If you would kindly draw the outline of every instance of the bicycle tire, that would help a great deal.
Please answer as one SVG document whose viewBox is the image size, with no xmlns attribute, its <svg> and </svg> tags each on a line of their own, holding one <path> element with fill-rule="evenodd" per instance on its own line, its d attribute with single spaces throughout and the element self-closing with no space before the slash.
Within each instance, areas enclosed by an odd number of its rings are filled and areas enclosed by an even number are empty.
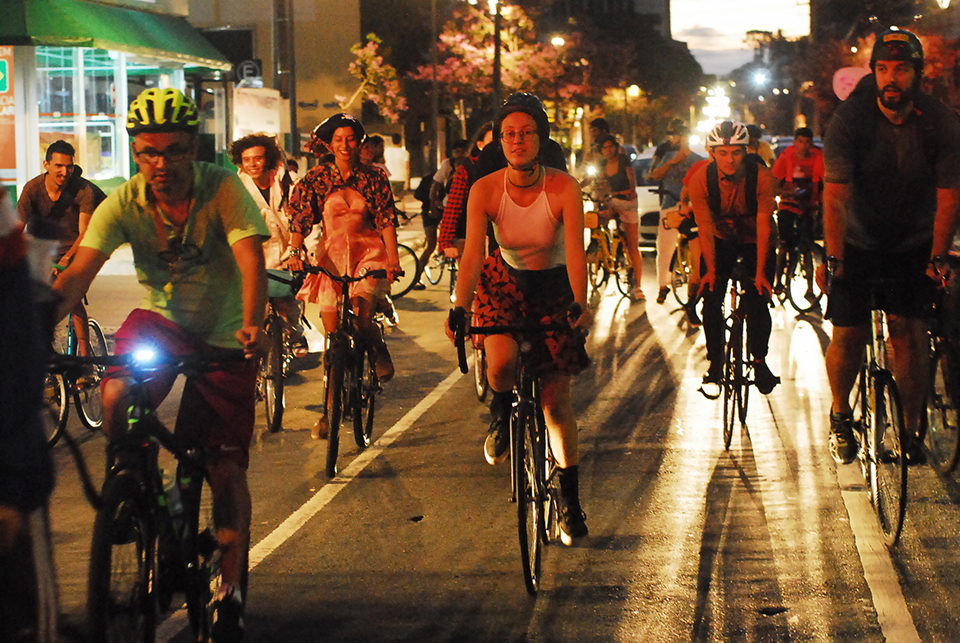
<svg viewBox="0 0 960 643">
<path fill-rule="evenodd" d="M 399 279 L 392 284 L 391 291 L 392 298 L 398 298 L 403 296 L 413 289 L 420 277 L 419 270 L 418 257 L 410 247 L 403 244 L 398 244 L 397 248 L 400 266 L 404 273 Z"/>
<path fill-rule="evenodd" d="M 327 373 L 327 386 L 326 397 L 329 431 L 325 473 L 328 478 L 336 477 L 339 446 L 339 433 L 343 415 L 344 384 L 345 372 L 343 361 L 344 357 L 341 350 L 337 350 L 331 354 L 328 352 L 325 358 L 330 357 L 330 363 Z"/>
<path fill-rule="evenodd" d="M 177 482 L 180 486 L 184 515 L 183 551 L 188 576 L 185 586 L 185 596 L 189 622 L 196 639 L 205 642 L 210 640 L 213 623 L 214 603 L 222 584 L 221 550 L 214 517 L 212 488 L 203 473 L 189 471 L 181 464 L 177 470 Z M 241 575 L 241 596 L 246 597 L 248 576 L 246 568 Z M 245 552 L 243 565 L 247 565 L 247 556 Z"/>
<path fill-rule="evenodd" d="M 538 439 L 534 417 L 528 408 L 520 408 L 513 415 L 514 425 L 512 435 L 514 439 L 514 451 L 513 458 L 515 478 L 517 486 L 518 534 L 525 586 L 529 595 L 537 595 L 541 580 L 543 539 L 545 532 L 542 489 L 543 462 L 542 445 Z"/>
<path fill-rule="evenodd" d="M 725 450 L 729 450 L 732 442 L 733 429 L 741 406 L 743 379 L 743 321 L 734 318 L 730 329 L 725 352 L 723 394 L 724 399 L 723 412 L 723 438 Z"/>
<path fill-rule="evenodd" d="M 95 370 L 95 382 L 85 387 L 75 386 L 74 400 L 81 422 L 88 430 L 95 431 L 102 427 L 104 412 L 100 383 L 106 371 L 106 367 L 98 366 Z M 98 322 L 93 319 L 88 319 L 88 323 L 90 347 L 90 356 L 103 357 L 108 354 L 105 336 Z"/>
<path fill-rule="evenodd" d="M 600 253 L 600 242 L 597 237 L 592 238 L 586 251 L 588 259 L 586 264 L 587 270 L 588 284 L 592 292 L 599 290 L 606 281 L 608 277 L 605 265 L 601 260 Z"/>
<path fill-rule="evenodd" d="M 52 447 L 59 441 L 66 424 L 69 406 L 66 383 L 62 375 L 48 373 L 45 378 L 44 392 L 46 417 L 44 419 L 44 426 L 48 446 Z"/>
<path fill-rule="evenodd" d="M 367 350 L 359 362 L 356 377 L 357 392 L 353 397 L 354 408 L 353 413 L 354 434 L 357 445 L 361 450 L 366 449 L 371 444 L 373 427 L 375 415 L 375 402 L 379 387 L 375 364 L 375 357 L 372 350 Z"/>
<path fill-rule="evenodd" d="M 474 381 L 477 398 L 480 402 L 484 402 L 487 396 L 489 389 L 489 383 L 487 379 L 487 365 L 485 351 L 482 345 L 478 346 L 474 345 L 474 362 L 473 366 L 474 376 Z"/>
<path fill-rule="evenodd" d="M 874 377 L 874 409 L 870 431 L 871 461 L 876 470 L 875 500 L 874 505 L 884 540 L 888 547 L 896 545 L 902 530 L 906 510 L 907 468 L 903 447 L 905 435 L 905 428 L 901 401 L 898 389 L 891 375 L 882 371 Z"/>
<path fill-rule="evenodd" d="M 688 285 L 690 268 L 685 260 L 681 255 L 679 247 L 674 252 L 672 256 L 670 265 L 671 277 L 670 287 L 673 295 L 678 304 L 682 307 L 686 306 L 689 300 L 689 292 Z"/>
<path fill-rule="evenodd" d="M 931 376 L 926 408 L 924 441 L 931 458 L 931 465 L 939 472 L 946 473 L 955 469 L 960 458 L 960 413 L 958 409 L 959 400 L 957 385 L 956 370 L 959 365 L 956 349 L 946 342 L 938 342 L 931 363 Z"/>
<path fill-rule="evenodd" d="M 449 283 L 449 297 L 451 304 L 456 304 L 456 288 L 458 276 L 458 267 L 456 263 L 453 263 L 449 269 L 450 280 Z"/>
<path fill-rule="evenodd" d="M 102 507 L 98 510 L 94 524 L 89 565 L 87 608 L 91 639 L 95 643 L 152 643 L 155 638 L 157 610 L 153 585 L 155 569 L 156 533 L 149 500 L 138 479 L 130 472 L 121 472 L 107 482 L 102 497 Z"/>
<path fill-rule="evenodd" d="M 633 270 L 626 256 L 625 247 L 624 243 L 620 243 L 617 247 L 615 258 L 616 284 L 618 289 L 623 296 L 628 297 L 631 295 L 631 286 Z"/>
<path fill-rule="evenodd" d="M 423 275 L 431 285 L 437 285 L 442 278 L 446 262 L 445 257 L 441 255 L 435 254 L 429 258 L 423 268 Z"/>
<path fill-rule="evenodd" d="M 820 307 L 823 293 L 816 281 L 815 275 L 818 266 L 825 262 L 825 255 L 823 250 L 818 244 L 811 243 L 809 248 L 805 251 L 791 253 L 789 259 L 785 285 L 786 295 L 792 306 L 798 313 L 808 313 Z M 809 292 L 811 297 L 807 298 Z"/>
<path fill-rule="evenodd" d="M 284 334 L 282 323 L 278 317 L 271 315 L 265 325 L 265 330 L 267 353 L 261 361 L 261 378 L 266 420 L 266 427 L 269 432 L 275 433 L 281 430 L 285 406 L 284 391 Z"/>
</svg>

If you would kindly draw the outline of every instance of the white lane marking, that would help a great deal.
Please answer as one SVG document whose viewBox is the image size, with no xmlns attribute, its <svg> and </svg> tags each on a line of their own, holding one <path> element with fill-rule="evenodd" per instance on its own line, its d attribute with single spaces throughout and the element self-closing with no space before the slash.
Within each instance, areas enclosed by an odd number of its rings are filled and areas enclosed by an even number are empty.
<svg viewBox="0 0 960 643">
<path fill-rule="evenodd" d="M 314 516 L 337 496 L 369 464 L 407 430 L 455 384 L 463 375 L 457 367 L 453 372 L 368 448 L 354 459 L 341 473 L 331 480 L 273 531 L 250 550 L 248 568 L 252 570 L 299 530 Z M 188 624 L 186 609 L 180 609 L 173 613 L 158 626 L 156 640 L 165 643 L 179 634 Z M 468 361 L 472 364 L 473 356 Z"/>
<path fill-rule="evenodd" d="M 898 643 L 920 643 L 920 638 L 902 592 L 898 576 L 890 558 L 889 552 L 882 539 L 874 511 L 869 501 L 859 469 L 859 464 L 837 466 L 837 476 L 843 500 L 848 512 L 851 527 L 862 564 L 865 579 L 870 590 L 880 626 L 886 640 Z"/>
</svg>

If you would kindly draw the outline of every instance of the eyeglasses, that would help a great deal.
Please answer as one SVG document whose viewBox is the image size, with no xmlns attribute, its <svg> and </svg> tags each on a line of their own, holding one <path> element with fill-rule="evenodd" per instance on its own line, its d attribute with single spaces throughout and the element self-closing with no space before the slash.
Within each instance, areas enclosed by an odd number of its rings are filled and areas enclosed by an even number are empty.
<svg viewBox="0 0 960 643">
<path fill-rule="evenodd" d="M 182 161 L 186 159 L 191 155 L 193 151 L 192 147 L 171 146 L 162 151 L 151 148 L 147 148 L 143 150 L 134 150 L 134 154 L 138 160 L 151 165 L 156 165 L 162 159 L 169 163 L 174 163 Z"/>
<path fill-rule="evenodd" d="M 185 261 L 194 261 L 203 255 L 199 247 L 191 243 L 184 244 L 182 239 L 178 237 L 171 237 L 167 243 L 167 249 L 160 252 L 157 255 L 160 260 L 169 265 L 175 264 L 182 260 Z"/>
<path fill-rule="evenodd" d="M 529 139 L 538 134 L 537 130 L 520 130 L 518 131 L 507 131 L 501 132 L 500 139 L 505 142 L 511 144 Z"/>
</svg>

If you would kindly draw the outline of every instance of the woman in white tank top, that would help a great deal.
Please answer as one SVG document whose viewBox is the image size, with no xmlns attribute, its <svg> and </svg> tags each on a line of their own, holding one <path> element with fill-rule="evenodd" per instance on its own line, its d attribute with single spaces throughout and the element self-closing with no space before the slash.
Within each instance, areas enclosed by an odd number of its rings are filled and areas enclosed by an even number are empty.
<svg viewBox="0 0 960 643">
<path fill-rule="evenodd" d="M 457 285 L 457 308 L 473 311 L 476 325 L 513 325 L 523 318 L 540 319 L 547 317 L 562 324 L 573 301 L 584 311 L 574 326 L 585 330 L 593 320 L 588 308 L 582 199 L 578 182 L 568 174 L 542 165 L 539 146 L 549 137 L 549 124 L 540 100 L 530 94 L 516 94 L 508 99 L 496 122 L 495 137 L 501 140 L 508 167 L 478 180 L 471 189 L 467 209 L 467 237 Z M 561 536 L 566 545 L 588 533 L 578 494 L 578 427 L 571 400 L 571 378 L 589 364 L 581 339 L 576 333 L 551 332 L 534 352 L 542 358 L 537 365 L 542 406 L 558 466 L 561 491 Z M 509 395 L 514 385 L 518 350 L 517 340 L 509 335 L 493 335 L 482 338 L 487 360 L 487 375 L 493 394 L 491 413 L 494 418 L 483 450 L 491 465 L 504 460 L 509 452 Z M 500 249 L 485 261 L 484 252 L 488 222 L 492 222 Z"/>
</svg>

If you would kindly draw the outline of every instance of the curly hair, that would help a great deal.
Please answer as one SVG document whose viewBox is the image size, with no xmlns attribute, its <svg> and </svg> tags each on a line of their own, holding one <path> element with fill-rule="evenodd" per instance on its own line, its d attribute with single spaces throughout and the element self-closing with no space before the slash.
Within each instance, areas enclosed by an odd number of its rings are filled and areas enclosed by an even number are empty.
<svg viewBox="0 0 960 643">
<path fill-rule="evenodd" d="M 275 138 L 271 135 L 263 133 L 256 133 L 241 138 L 233 142 L 230 147 L 231 159 L 234 165 L 242 168 L 242 153 L 248 149 L 255 147 L 263 147 L 265 158 L 264 167 L 268 170 L 274 170 L 279 167 L 283 160 L 283 155 L 276 142 Z"/>
</svg>

